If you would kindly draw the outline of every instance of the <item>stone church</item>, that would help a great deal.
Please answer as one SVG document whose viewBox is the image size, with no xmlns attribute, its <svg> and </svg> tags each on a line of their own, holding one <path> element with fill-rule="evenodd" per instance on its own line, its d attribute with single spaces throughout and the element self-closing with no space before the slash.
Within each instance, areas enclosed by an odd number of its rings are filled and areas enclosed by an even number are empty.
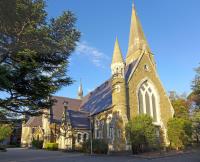
<svg viewBox="0 0 200 162">
<path fill-rule="evenodd" d="M 125 61 L 121 52 L 118 40 L 116 40 L 114 48 L 113 57 L 111 65 L 111 77 L 99 86 L 96 89 L 85 96 L 83 94 L 82 85 L 80 85 L 78 92 L 79 99 L 74 99 L 63 97 L 52 97 L 57 101 L 50 110 L 46 110 L 44 114 L 36 117 L 32 117 L 25 123 L 23 123 L 21 142 L 23 146 L 31 146 L 31 142 L 35 139 L 44 141 L 44 142 L 54 142 L 58 143 L 60 149 L 76 149 L 80 148 L 83 142 L 92 137 L 94 139 L 104 139 L 109 145 L 109 150 L 117 151 L 130 149 L 129 142 L 126 138 L 125 127 L 126 123 L 132 118 L 140 114 L 147 114 L 153 118 L 153 124 L 157 126 L 158 130 L 162 130 L 166 144 L 168 143 L 167 136 L 167 123 L 169 119 L 173 117 L 174 111 L 167 94 L 164 88 L 157 72 L 154 56 L 150 49 L 144 34 L 134 6 L 132 8 L 132 13 L 130 31 L 128 49 Z"/>
</svg>

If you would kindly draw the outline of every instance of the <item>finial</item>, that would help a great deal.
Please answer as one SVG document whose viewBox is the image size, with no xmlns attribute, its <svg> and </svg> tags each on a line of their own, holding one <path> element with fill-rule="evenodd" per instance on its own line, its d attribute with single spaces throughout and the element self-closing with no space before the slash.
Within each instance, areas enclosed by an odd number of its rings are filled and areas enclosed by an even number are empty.
<svg viewBox="0 0 200 162">
<path fill-rule="evenodd" d="M 132 0 L 132 8 L 134 8 L 135 7 L 134 0 Z"/>
</svg>

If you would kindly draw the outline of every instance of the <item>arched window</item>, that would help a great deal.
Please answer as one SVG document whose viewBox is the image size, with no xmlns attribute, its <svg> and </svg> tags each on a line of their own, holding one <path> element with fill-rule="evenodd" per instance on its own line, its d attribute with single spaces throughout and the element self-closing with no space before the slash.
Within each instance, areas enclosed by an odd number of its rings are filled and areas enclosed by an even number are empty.
<svg viewBox="0 0 200 162">
<path fill-rule="evenodd" d="M 103 137 L 103 132 L 104 122 L 102 119 L 101 121 L 97 119 L 95 123 L 95 138 L 100 139 L 104 138 Z"/>
<path fill-rule="evenodd" d="M 81 135 L 82 134 L 78 133 L 77 138 L 77 142 L 80 143 L 81 141 Z"/>
<path fill-rule="evenodd" d="M 83 141 L 86 142 L 87 138 L 87 134 L 85 132 L 83 136 Z"/>
<path fill-rule="evenodd" d="M 112 121 L 112 115 L 109 115 L 107 118 L 107 122 L 106 120 L 107 126 L 107 138 L 109 139 L 113 139 L 114 137 L 114 129 Z"/>
<path fill-rule="evenodd" d="M 154 122 L 158 122 L 158 114 L 159 109 L 158 100 L 158 96 L 154 87 L 149 81 L 146 81 L 142 83 L 142 84 L 139 88 L 138 94 L 139 110 L 139 114 L 146 114 L 152 117 Z"/>
</svg>

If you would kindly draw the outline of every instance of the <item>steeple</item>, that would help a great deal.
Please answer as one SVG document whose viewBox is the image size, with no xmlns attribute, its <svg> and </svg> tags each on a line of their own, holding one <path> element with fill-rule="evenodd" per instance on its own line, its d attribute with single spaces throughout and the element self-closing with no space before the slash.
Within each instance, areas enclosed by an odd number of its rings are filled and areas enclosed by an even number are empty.
<svg viewBox="0 0 200 162">
<path fill-rule="evenodd" d="M 80 85 L 78 89 L 78 99 L 82 99 L 83 97 L 83 93 L 82 82 L 80 80 Z"/>
<path fill-rule="evenodd" d="M 143 48 L 144 50 L 144 46 L 150 53 L 150 50 L 147 41 L 143 32 L 142 27 L 137 15 L 134 3 L 133 2 L 132 8 L 132 12 L 131 23 L 130 30 L 129 41 L 128 50 L 126 58 L 126 63 L 129 64 L 133 61 L 137 59 L 140 55 Z"/>
<path fill-rule="evenodd" d="M 113 55 L 111 67 L 113 77 L 114 76 L 122 77 L 123 79 L 124 75 L 125 65 L 122 54 L 120 48 L 119 43 L 117 38 L 116 37 L 116 41 L 115 43 Z"/>
<path fill-rule="evenodd" d="M 119 45 L 118 38 L 116 38 L 116 40 L 113 54 L 112 63 L 112 64 L 119 63 L 124 63 L 124 62 L 121 51 Z"/>
</svg>

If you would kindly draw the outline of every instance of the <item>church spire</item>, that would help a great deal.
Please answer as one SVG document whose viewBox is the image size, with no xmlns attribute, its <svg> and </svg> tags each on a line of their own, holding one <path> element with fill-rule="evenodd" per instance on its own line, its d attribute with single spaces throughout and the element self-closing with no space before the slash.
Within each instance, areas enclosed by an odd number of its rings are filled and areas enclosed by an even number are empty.
<svg viewBox="0 0 200 162">
<path fill-rule="evenodd" d="M 80 79 L 80 85 L 78 89 L 78 99 L 82 99 L 83 97 L 83 92 L 82 83 Z"/>
<path fill-rule="evenodd" d="M 144 47 L 149 51 L 151 51 L 150 50 L 144 34 L 142 28 L 141 24 L 138 18 L 135 7 L 134 3 L 133 1 L 132 7 L 132 11 L 131 24 L 130 28 L 129 43 L 128 50 L 126 58 L 126 63 L 129 64 L 134 60 L 135 60 L 140 57 L 141 51 Z"/>
<path fill-rule="evenodd" d="M 124 63 L 124 62 L 120 48 L 118 40 L 118 38 L 116 38 L 116 40 L 113 54 L 112 63 L 112 64 L 119 63 Z"/>
<path fill-rule="evenodd" d="M 117 76 L 122 78 L 124 77 L 125 65 L 122 55 L 119 45 L 118 39 L 116 37 L 116 39 L 113 55 L 111 67 L 112 75 L 116 77 Z"/>
</svg>

